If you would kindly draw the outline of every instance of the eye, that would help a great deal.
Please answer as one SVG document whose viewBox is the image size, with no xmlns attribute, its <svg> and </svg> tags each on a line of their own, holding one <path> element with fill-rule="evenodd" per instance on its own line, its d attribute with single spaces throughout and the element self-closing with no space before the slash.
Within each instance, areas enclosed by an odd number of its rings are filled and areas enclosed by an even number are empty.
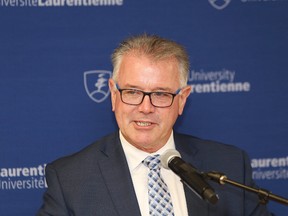
<svg viewBox="0 0 288 216">
<path fill-rule="evenodd" d="M 171 96 L 171 94 L 166 92 L 154 92 L 153 95 L 154 97 L 159 98 L 170 98 Z"/>
<path fill-rule="evenodd" d="M 129 89 L 125 89 L 127 90 L 123 91 L 124 94 L 128 96 L 135 96 L 142 95 L 142 92 L 138 91 L 139 90 Z"/>
</svg>

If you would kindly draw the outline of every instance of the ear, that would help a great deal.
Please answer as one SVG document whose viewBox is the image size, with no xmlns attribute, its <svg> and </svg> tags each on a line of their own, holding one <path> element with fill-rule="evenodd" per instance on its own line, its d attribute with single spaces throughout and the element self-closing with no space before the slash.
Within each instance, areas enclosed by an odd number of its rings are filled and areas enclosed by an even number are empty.
<svg viewBox="0 0 288 216">
<path fill-rule="evenodd" d="M 187 99 L 189 96 L 191 92 L 191 86 L 189 86 L 191 85 L 187 86 L 182 89 L 180 94 L 179 95 L 179 109 L 178 114 L 181 115 L 182 115 Z"/>
<path fill-rule="evenodd" d="M 114 80 L 110 78 L 109 81 L 109 88 L 111 96 L 112 110 L 114 113 L 115 109 L 116 97 L 116 93 L 117 93 L 115 88 L 115 84 Z"/>
</svg>

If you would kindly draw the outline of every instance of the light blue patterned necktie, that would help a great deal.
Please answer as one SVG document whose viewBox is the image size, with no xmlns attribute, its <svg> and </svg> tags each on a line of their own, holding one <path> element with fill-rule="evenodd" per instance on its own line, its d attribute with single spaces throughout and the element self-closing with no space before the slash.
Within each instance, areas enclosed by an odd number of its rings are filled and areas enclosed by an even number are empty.
<svg viewBox="0 0 288 216">
<path fill-rule="evenodd" d="M 148 188 L 149 206 L 149 210 L 150 216 L 174 216 L 173 207 L 170 194 L 167 186 L 160 174 L 160 155 L 156 155 L 154 156 L 148 156 L 148 157 L 144 159 L 143 164 L 149 168 L 148 179 Z"/>
</svg>

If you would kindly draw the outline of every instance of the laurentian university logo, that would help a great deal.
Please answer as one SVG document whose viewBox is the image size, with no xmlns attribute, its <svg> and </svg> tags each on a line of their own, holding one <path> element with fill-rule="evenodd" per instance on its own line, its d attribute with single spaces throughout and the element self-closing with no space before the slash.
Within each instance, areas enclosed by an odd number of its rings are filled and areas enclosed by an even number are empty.
<svg viewBox="0 0 288 216">
<path fill-rule="evenodd" d="M 95 70 L 91 71 L 88 71 L 84 72 L 84 83 L 85 89 L 89 97 L 95 102 L 100 103 L 104 101 L 109 95 L 110 93 L 108 83 L 108 81 L 112 74 L 110 71 L 102 70 Z"/>
<path fill-rule="evenodd" d="M 231 0 L 208 0 L 213 7 L 219 10 L 221 10 L 227 7 Z"/>
</svg>

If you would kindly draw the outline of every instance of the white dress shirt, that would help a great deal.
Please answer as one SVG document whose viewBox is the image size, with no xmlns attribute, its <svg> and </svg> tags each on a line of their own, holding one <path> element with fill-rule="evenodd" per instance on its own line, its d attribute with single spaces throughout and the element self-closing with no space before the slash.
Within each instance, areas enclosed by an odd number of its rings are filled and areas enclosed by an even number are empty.
<svg viewBox="0 0 288 216">
<path fill-rule="evenodd" d="M 160 149 L 156 152 L 150 154 L 139 149 L 128 143 L 120 132 L 120 138 L 121 142 L 126 158 L 129 168 L 135 191 L 142 216 L 149 216 L 148 190 L 148 169 L 142 162 L 146 157 L 150 155 L 161 154 L 168 149 L 175 149 L 175 145 L 172 132 L 170 137 L 166 144 Z M 175 216 L 188 216 L 188 213 L 186 201 L 183 185 L 179 177 L 170 170 L 166 169 L 162 167 L 161 174 L 164 180 L 168 187 L 171 197 Z"/>
</svg>

